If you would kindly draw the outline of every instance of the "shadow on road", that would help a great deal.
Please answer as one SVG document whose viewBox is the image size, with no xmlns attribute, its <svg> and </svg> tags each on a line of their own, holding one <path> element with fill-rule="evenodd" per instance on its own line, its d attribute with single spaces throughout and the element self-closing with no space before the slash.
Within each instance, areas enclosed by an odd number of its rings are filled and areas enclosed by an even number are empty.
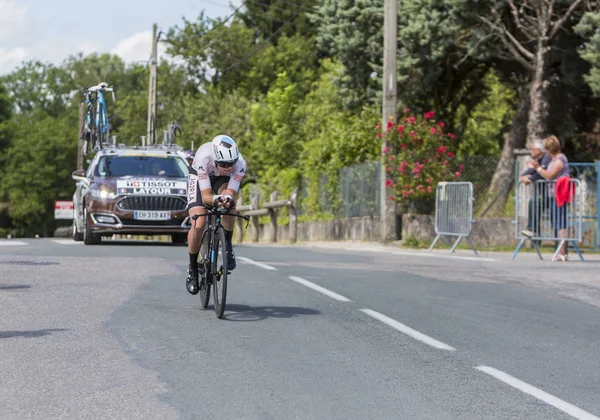
<svg viewBox="0 0 600 420">
<path fill-rule="evenodd" d="M 12 290 L 27 289 L 32 287 L 29 285 L 20 284 L 8 285 L 4 284 L 0 284 L 0 290 Z"/>
<path fill-rule="evenodd" d="M 138 240 L 140 241 L 132 240 L 112 240 L 108 241 L 102 241 L 99 245 L 116 246 L 152 246 L 175 247 L 187 247 L 187 243 L 177 244 L 178 243 L 156 241 Z"/>
<path fill-rule="evenodd" d="M 9 338 L 19 337 L 28 338 L 35 338 L 40 337 L 51 334 L 51 333 L 59 331 L 65 331 L 68 329 L 60 328 L 58 329 L 48 329 L 25 331 L 0 331 L 0 339 Z"/>
<path fill-rule="evenodd" d="M 247 305 L 227 304 L 224 317 L 223 319 L 230 321 L 241 321 L 245 322 L 250 321 L 257 321 L 264 320 L 268 318 L 291 318 L 306 315 L 315 315 L 320 314 L 320 311 L 306 308 L 298 307 L 272 306 L 264 306 L 252 307 Z"/>
</svg>

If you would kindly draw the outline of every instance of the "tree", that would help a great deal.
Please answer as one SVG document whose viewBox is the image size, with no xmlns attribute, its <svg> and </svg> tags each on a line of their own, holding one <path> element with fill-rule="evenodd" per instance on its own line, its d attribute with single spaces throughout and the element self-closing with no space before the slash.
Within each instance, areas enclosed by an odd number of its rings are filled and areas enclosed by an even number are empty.
<svg viewBox="0 0 600 420">
<path fill-rule="evenodd" d="M 383 0 L 322 0 L 310 17 L 317 27 L 317 47 L 324 57 L 335 57 L 343 66 L 343 72 L 336 75 L 336 84 L 341 89 L 345 107 L 352 109 L 360 109 L 364 103 L 375 103 L 380 94 L 381 88 L 381 77 L 377 77 L 377 70 L 381 76 L 381 70 L 383 54 Z"/>
<path fill-rule="evenodd" d="M 550 93 L 553 78 L 557 76 L 558 68 L 556 47 L 560 38 L 570 33 L 585 11 L 598 6 L 594 0 L 491 0 L 484 2 L 473 0 L 454 0 L 456 18 L 462 21 L 464 26 L 470 26 L 470 50 L 472 55 L 485 59 L 491 59 L 500 64 L 500 69 L 505 64 L 513 65 L 518 64 L 518 68 L 504 67 L 506 78 L 516 83 L 519 100 L 510 133 L 506 137 L 503 152 L 492 182 L 490 191 L 506 191 L 506 186 L 513 179 L 514 161 L 513 149 L 523 147 L 527 138 L 531 141 L 542 139 L 549 133 Z M 507 197 L 504 193 L 504 199 L 498 201 L 496 208 L 502 208 Z"/>
<path fill-rule="evenodd" d="M 13 143 L 6 153 L 6 169 L 1 186 L 9 201 L 9 216 L 18 229 L 18 235 L 27 235 L 40 234 L 48 237 L 54 229 L 55 223 L 52 211 L 54 200 L 70 199 L 73 193 L 74 185 L 70 175 L 76 164 L 76 136 L 77 126 L 71 122 L 76 121 L 77 115 L 72 113 L 71 118 L 58 119 L 47 115 L 40 109 L 28 115 L 22 114 L 15 116 L 15 130 Z"/>
<path fill-rule="evenodd" d="M 12 101 L 7 93 L 6 89 L 2 83 L 0 83 L 0 155 L 2 150 L 9 146 L 10 140 L 8 129 L 8 124 L 10 119 L 12 115 Z"/>
<path fill-rule="evenodd" d="M 244 22 L 245 26 L 254 30 L 256 35 L 264 38 L 268 38 L 272 44 L 276 45 L 280 37 L 284 36 L 291 37 L 297 34 L 304 37 L 310 37 L 314 32 L 314 28 L 308 16 L 316 4 L 316 0 L 297 0 L 293 2 L 286 0 L 248 0 L 244 2 L 244 8 L 240 13 L 240 18 Z"/>
</svg>

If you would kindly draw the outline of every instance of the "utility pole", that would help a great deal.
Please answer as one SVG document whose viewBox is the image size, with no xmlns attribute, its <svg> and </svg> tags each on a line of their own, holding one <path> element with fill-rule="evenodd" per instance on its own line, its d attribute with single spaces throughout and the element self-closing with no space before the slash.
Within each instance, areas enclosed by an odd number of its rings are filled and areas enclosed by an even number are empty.
<svg viewBox="0 0 600 420">
<path fill-rule="evenodd" d="M 390 119 L 397 120 L 397 10 L 397 0 L 384 0 L 384 38 L 383 93 L 382 120 L 381 128 L 382 130 L 382 160 L 380 182 L 380 210 L 381 240 L 384 242 L 397 239 L 396 230 L 396 199 L 393 187 L 386 186 L 387 181 L 391 179 L 385 168 L 386 161 L 384 159 L 383 149 L 388 147 L 385 137 L 388 122 Z"/>
<path fill-rule="evenodd" d="M 157 23 L 153 24 L 152 50 L 149 85 L 148 110 L 147 139 L 147 145 L 155 145 L 156 141 L 155 134 L 157 129 L 156 126 L 156 92 L 157 70 L 157 45 L 158 41 L 157 36 Z"/>
<path fill-rule="evenodd" d="M 83 132 L 84 122 L 85 116 L 84 116 L 86 109 L 86 105 L 84 102 L 80 102 L 79 111 L 78 128 L 77 155 L 77 169 L 83 169 L 84 160 L 83 149 L 83 139 L 80 137 Z"/>
</svg>

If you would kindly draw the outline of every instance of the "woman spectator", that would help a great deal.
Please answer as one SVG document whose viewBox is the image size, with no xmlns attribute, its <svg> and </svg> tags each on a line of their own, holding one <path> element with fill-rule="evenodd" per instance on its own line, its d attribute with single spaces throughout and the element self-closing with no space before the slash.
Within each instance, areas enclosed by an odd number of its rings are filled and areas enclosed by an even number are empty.
<svg viewBox="0 0 600 420">
<path fill-rule="evenodd" d="M 553 135 L 548 137 L 544 141 L 544 146 L 547 153 L 552 159 L 548 165 L 547 169 L 543 169 L 537 161 L 533 160 L 527 164 L 538 172 L 545 180 L 556 180 L 562 177 L 569 177 L 569 169 L 568 160 L 561 150 L 560 142 L 556 136 Z M 551 219 L 554 229 L 558 231 L 558 239 L 567 238 L 568 210 L 568 206 L 565 204 L 560 207 L 556 204 L 555 189 L 553 183 L 547 194 L 550 198 L 550 203 Z M 563 261 L 567 261 L 566 248 L 566 241 L 559 251 L 558 258 Z"/>
</svg>

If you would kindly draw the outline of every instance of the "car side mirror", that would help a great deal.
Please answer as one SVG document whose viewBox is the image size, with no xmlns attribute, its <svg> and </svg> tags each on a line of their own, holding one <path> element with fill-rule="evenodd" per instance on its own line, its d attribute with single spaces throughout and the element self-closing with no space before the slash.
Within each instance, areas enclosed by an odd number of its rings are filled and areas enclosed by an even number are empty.
<svg viewBox="0 0 600 420">
<path fill-rule="evenodd" d="M 82 168 L 72 172 L 72 179 L 79 182 L 83 182 L 84 184 L 88 185 L 90 184 L 90 180 L 86 177 L 85 176 L 85 172 Z"/>
</svg>

